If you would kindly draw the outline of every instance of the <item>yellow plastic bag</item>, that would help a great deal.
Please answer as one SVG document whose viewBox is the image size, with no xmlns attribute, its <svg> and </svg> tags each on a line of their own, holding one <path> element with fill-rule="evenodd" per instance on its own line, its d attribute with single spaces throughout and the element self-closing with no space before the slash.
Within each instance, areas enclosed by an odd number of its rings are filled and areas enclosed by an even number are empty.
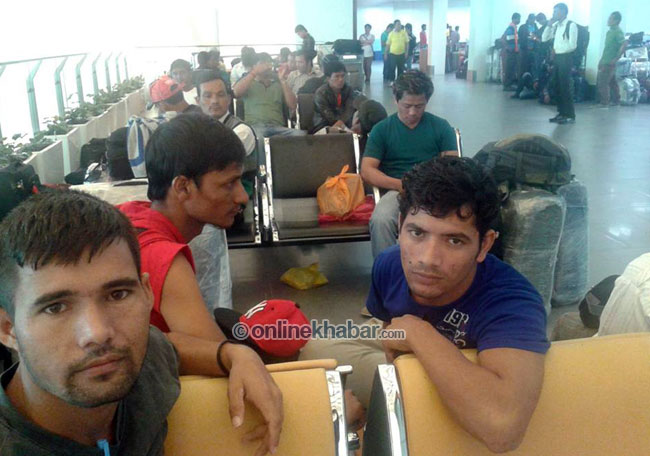
<svg viewBox="0 0 650 456">
<path fill-rule="evenodd" d="M 337 217 L 343 217 L 354 210 L 357 207 L 364 202 L 365 195 L 362 178 L 357 174 L 347 173 L 349 166 L 345 165 L 339 175 L 327 178 L 324 184 L 319 187 L 317 191 L 317 198 L 319 209 L 321 214 Z"/>
<path fill-rule="evenodd" d="M 291 268 L 282 275 L 280 279 L 282 282 L 294 288 L 301 290 L 306 290 L 324 285 L 328 283 L 328 279 L 319 271 L 319 263 L 314 263 L 308 267 L 301 267 Z"/>
</svg>

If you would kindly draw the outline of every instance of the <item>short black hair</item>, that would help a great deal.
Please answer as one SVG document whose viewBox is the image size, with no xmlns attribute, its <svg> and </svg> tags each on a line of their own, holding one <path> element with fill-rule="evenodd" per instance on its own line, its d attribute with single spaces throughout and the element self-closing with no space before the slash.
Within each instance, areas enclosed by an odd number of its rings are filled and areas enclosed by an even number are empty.
<svg viewBox="0 0 650 456">
<path fill-rule="evenodd" d="M 280 50 L 279 56 L 280 62 L 282 62 L 283 63 L 288 61 L 289 57 L 291 54 L 291 50 L 287 47 L 282 47 Z"/>
<path fill-rule="evenodd" d="M 412 25 L 411 23 L 407 23 L 405 26 L 405 29 L 410 30 L 412 30 Z"/>
<path fill-rule="evenodd" d="M 622 16 L 620 12 L 619 11 L 615 11 L 611 13 L 611 16 L 618 22 L 616 23 L 620 23 L 622 19 Z"/>
<path fill-rule="evenodd" d="M 433 83 L 430 77 L 418 70 L 410 70 L 405 72 L 397 78 L 393 86 L 393 94 L 398 102 L 404 94 L 417 95 L 425 95 L 426 99 L 429 100 L 434 91 Z"/>
<path fill-rule="evenodd" d="M 500 202 L 497 186 L 487 170 L 470 158 L 462 158 L 449 156 L 435 158 L 417 165 L 402 178 L 403 189 L 398 198 L 400 214 L 403 222 L 408 214 L 415 214 L 421 210 L 432 216 L 440 218 L 447 216 L 454 212 L 459 218 L 464 219 L 474 216 L 475 224 L 481 241 L 499 214 Z"/>
<path fill-rule="evenodd" d="M 459 26 L 455 26 L 455 30 L 458 31 L 460 27 Z"/>
<path fill-rule="evenodd" d="M 170 68 L 170 73 L 176 68 L 185 68 L 189 70 L 191 70 L 191 64 L 187 60 L 181 59 L 176 59 L 171 63 Z"/>
<path fill-rule="evenodd" d="M 0 225 L 0 306 L 13 318 L 15 311 L 15 292 L 17 284 L 18 268 L 29 267 L 35 270 L 51 264 L 69 265 L 78 263 L 87 251 L 91 259 L 113 243 L 122 240 L 126 241 L 139 276 L 141 272 L 139 246 L 135 231 L 127 217 L 114 206 L 92 195 L 74 190 L 48 190 L 31 196 L 11 211 Z"/>
<path fill-rule="evenodd" d="M 539 22 L 547 19 L 546 15 L 543 13 L 538 13 L 536 16 L 536 20 Z"/>
<path fill-rule="evenodd" d="M 556 9 L 563 11 L 565 15 L 568 15 L 568 6 L 564 3 L 559 3 L 554 6 L 554 9 L 558 8 Z"/>
<path fill-rule="evenodd" d="M 296 57 L 302 56 L 308 64 L 313 64 L 313 58 L 314 58 L 316 54 L 314 51 L 305 49 L 300 49 L 298 50 L 293 52 L 294 57 L 298 58 Z"/>
<path fill-rule="evenodd" d="M 226 89 L 227 93 L 231 96 L 233 96 L 232 91 L 230 85 L 222 76 L 220 71 L 209 69 L 204 70 L 195 70 L 192 74 L 193 83 L 197 90 L 197 96 L 200 97 L 201 95 L 201 90 L 200 85 L 207 82 L 214 80 L 218 80 L 222 81 Z"/>
<path fill-rule="evenodd" d="M 371 24 L 366 24 L 365 23 L 364 28 L 366 27 L 368 27 L 372 28 Z"/>
<path fill-rule="evenodd" d="M 422 24 L 421 28 L 423 29 L 426 28 L 426 24 Z"/>
<path fill-rule="evenodd" d="M 386 28 L 388 29 L 389 28 L 394 27 L 394 22 L 393 24 L 392 22 L 388 24 Z"/>
<path fill-rule="evenodd" d="M 272 57 L 268 53 L 264 52 L 263 52 L 256 54 L 257 60 L 257 62 L 269 62 L 269 63 L 273 61 Z"/>
<path fill-rule="evenodd" d="M 329 78 L 332 74 L 342 72 L 346 73 L 347 71 L 345 65 L 339 60 L 336 60 L 328 62 L 324 66 L 324 75 Z"/>
<path fill-rule="evenodd" d="M 234 163 L 243 164 L 245 151 L 241 141 L 233 131 L 211 117 L 198 113 L 180 115 L 161 125 L 154 131 L 146 146 L 145 155 L 147 174 L 149 180 L 148 197 L 153 201 L 165 199 L 174 178 L 181 175 L 194 180 L 197 186 L 201 186 L 201 177 L 208 172 L 222 170 Z"/>
<path fill-rule="evenodd" d="M 300 24 L 295 27 L 295 33 L 302 32 L 302 31 L 307 32 L 307 29 L 302 25 Z"/>
<path fill-rule="evenodd" d="M 204 67 L 207 63 L 209 59 L 209 53 L 206 51 L 202 51 L 197 54 L 197 61 L 199 65 L 199 67 Z"/>
<path fill-rule="evenodd" d="M 161 101 L 171 105 L 175 105 L 182 102 L 184 100 L 184 96 L 183 91 L 179 91 L 168 98 L 164 100 Z"/>
<path fill-rule="evenodd" d="M 512 20 L 513 21 L 521 18 L 521 17 L 520 13 L 514 13 L 511 18 Z"/>
<path fill-rule="evenodd" d="M 257 56 L 256 52 L 254 48 L 245 46 L 241 51 L 241 61 L 244 67 L 248 67 L 249 68 L 253 66 L 257 63 Z"/>
</svg>

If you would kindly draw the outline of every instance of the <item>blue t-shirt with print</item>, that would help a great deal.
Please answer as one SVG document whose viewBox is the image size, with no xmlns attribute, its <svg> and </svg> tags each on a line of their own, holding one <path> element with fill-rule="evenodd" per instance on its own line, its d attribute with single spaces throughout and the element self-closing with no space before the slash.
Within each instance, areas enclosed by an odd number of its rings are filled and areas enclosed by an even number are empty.
<svg viewBox="0 0 650 456">
<path fill-rule="evenodd" d="M 550 346 L 546 336 L 546 315 L 541 297 L 529 281 L 512 267 L 491 255 L 487 255 L 485 261 L 479 264 L 472 284 L 463 296 L 456 301 L 444 306 L 424 306 L 415 302 L 411 296 L 401 263 L 399 245 L 388 248 L 378 256 L 373 266 L 371 288 L 366 305 L 372 315 L 384 321 L 408 314 L 417 316 L 432 324 L 440 333 L 460 348 L 476 348 L 480 351 L 495 348 L 515 348 L 544 354 Z"/>
</svg>

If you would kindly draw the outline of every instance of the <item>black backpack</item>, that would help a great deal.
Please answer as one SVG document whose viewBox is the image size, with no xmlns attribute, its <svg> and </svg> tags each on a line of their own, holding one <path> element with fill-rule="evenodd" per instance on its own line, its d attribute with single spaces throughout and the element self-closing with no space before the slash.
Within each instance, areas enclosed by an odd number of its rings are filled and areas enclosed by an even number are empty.
<svg viewBox="0 0 650 456">
<path fill-rule="evenodd" d="M 576 67 L 580 68 L 586 55 L 586 54 L 590 39 L 590 35 L 588 27 L 580 25 L 576 23 L 577 29 L 577 46 L 574 52 L 574 59 Z M 565 39 L 568 39 L 569 30 L 571 25 L 572 21 L 568 21 L 565 29 L 564 34 Z"/>
<path fill-rule="evenodd" d="M 364 53 L 358 40 L 346 39 L 339 39 L 334 41 L 333 48 L 335 53 L 339 55 L 354 54 L 360 54 Z"/>
<path fill-rule="evenodd" d="M 34 169 L 31 165 L 26 165 L 18 161 L 16 161 L 1 169 L 0 170 L 0 221 L 15 207 L 32 194 L 38 191 L 41 184 L 39 178 Z"/>
<path fill-rule="evenodd" d="M 559 187 L 569 183 L 573 177 L 571 173 L 571 158 L 567 149 L 547 136 L 535 134 L 519 134 L 500 141 L 487 143 L 475 156 L 474 160 L 488 169 L 498 185 L 507 183 L 509 189 L 515 188 L 517 184 L 543 188 L 554 192 Z"/>
</svg>

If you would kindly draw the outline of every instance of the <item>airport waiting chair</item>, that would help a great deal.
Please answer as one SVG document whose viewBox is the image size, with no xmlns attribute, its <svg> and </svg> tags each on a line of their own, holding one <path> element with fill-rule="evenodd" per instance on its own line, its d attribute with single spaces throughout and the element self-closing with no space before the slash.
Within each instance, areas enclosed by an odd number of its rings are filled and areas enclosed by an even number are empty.
<svg viewBox="0 0 650 456">
<path fill-rule="evenodd" d="M 226 230 L 229 249 L 248 248 L 261 246 L 263 239 L 262 234 L 260 210 L 261 198 L 259 190 L 259 180 L 257 176 L 254 177 L 254 187 L 253 194 L 250 199 L 243 212 L 243 220 L 237 223 L 232 227 Z M 257 174 L 254 170 L 252 173 Z"/>
<path fill-rule="evenodd" d="M 266 169 L 262 165 L 261 176 L 265 180 L 266 188 L 261 192 L 265 201 L 264 229 L 268 231 L 272 244 L 295 244 L 370 240 L 368 225 L 350 222 L 341 222 L 319 225 L 318 218 L 317 190 L 327 178 L 339 174 L 344 165 L 349 165 L 349 173 L 357 173 L 359 156 L 358 136 L 349 134 L 332 134 L 328 135 L 280 136 L 265 139 Z"/>
<path fill-rule="evenodd" d="M 314 94 L 297 94 L 297 101 L 298 105 L 296 113 L 297 121 L 297 128 L 306 131 L 311 131 L 314 126 L 314 117 L 315 111 Z"/>
<path fill-rule="evenodd" d="M 553 342 L 546 358 L 544 383 L 539 401 L 520 448 L 507 454 L 526 456 L 571 455 L 606 456 L 617 455 L 647 455 L 650 448 L 650 339 L 650 333 L 640 333 Z M 377 403 L 371 403 L 364 441 L 364 455 L 381 456 L 385 454 L 422 456 L 455 455 L 477 456 L 493 454 L 485 445 L 462 429 L 449 413 L 421 365 L 413 355 L 406 355 L 396 359 L 393 375 L 382 375 L 373 387 L 382 396 Z M 389 428 L 391 440 L 383 452 L 367 453 L 366 449 L 378 448 L 377 442 L 386 441 L 386 437 L 376 431 Z M 476 362 L 476 350 L 462 351 L 471 361 Z M 384 365 L 380 370 L 389 371 L 392 366 Z"/>
<path fill-rule="evenodd" d="M 286 363 L 266 366 L 283 394 L 284 418 L 282 433 L 277 455 L 347 456 L 349 450 L 355 449 L 354 432 L 348 436 L 345 414 L 344 391 L 341 372 L 336 370 L 336 360 L 317 360 L 304 362 Z M 244 422 L 237 430 L 232 427 L 227 396 L 228 378 L 181 377 L 181 393 L 168 418 L 168 431 L 165 443 L 165 455 L 170 456 L 210 456 L 221 454 L 232 456 L 251 456 L 260 442 L 242 443 L 243 435 L 262 423 L 261 414 L 251 406 L 247 406 Z M 353 443 L 349 446 L 348 439 Z"/>
</svg>

